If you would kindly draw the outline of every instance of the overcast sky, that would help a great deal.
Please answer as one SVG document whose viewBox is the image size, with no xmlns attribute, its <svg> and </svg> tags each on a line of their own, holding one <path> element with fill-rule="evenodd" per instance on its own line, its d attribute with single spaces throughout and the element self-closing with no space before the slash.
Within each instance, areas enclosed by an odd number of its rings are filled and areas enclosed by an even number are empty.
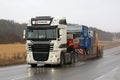
<svg viewBox="0 0 120 80">
<path fill-rule="evenodd" d="M 64 16 L 67 18 L 67 22 L 72 23 L 83 24 L 88 26 L 92 26 L 98 28 L 102 30 L 113 32 L 120 32 L 120 0 L 0 0 L 0 19 L 8 19 L 13 20 L 20 23 L 27 23 L 28 21 L 31 17 L 42 16 L 60 16 Z"/>
</svg>

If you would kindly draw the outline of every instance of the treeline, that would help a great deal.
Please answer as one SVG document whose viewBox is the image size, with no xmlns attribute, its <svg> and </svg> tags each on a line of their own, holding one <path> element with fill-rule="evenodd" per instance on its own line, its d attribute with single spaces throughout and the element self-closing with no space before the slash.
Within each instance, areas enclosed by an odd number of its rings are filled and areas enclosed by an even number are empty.
<svg viewBox="0 0 120 80">
<path fill-rule="evenodd" d="M 116 32 L 118 33 L 114 33 L 114 34 L 116 37 L 116 38 L 120 39 L 120 32 Z"/>
<path fill-rule="evenodd" d="M 1 19 L 0 22 L 0 43 L 5 43 L 3 44 L 10 43 L 23 42 L 22 35 L 23 31 L 25 28 L 26 24 L 20 24 L 15 22 L 11 20 L 5 20 Z"/>
<path fill-rule="evenodd" d="M 27 24 L 23 24 L 17 23 L 11 20 L 5 20 L 1 19 L 0 22 L 0 44 L 3 43 L 1 44 L 5 43 L 4 44 L 10 43 L 14 43 L 18 42 L 23 43 L 24 41 L 22 37 L 23 35 L 23 30 L 25 29 L 26 25 Z M 101 40 L 108 41 L 112 41 L 113 39 L 114 34 L 113 33 L 103 31 L 96 28 L 91 27 L 91 29 L 92 29 L 98 32 L 99 38 Z M 117 35 L 117 37 L 120 37 L 120 33 L 116 33 L 115 35 Z M 77 24 L 68 24 L 71 25 L 79 25 Z"/>
<path fill-rule="evenodd" d="M 90 27 L 91 29 L 96 31 L 98 34 L 100 40 L 105 41 L 112 41 L 113 39 L 113 33 L 104 31 L 101 30 L 96 28 Z"/>
</svg>

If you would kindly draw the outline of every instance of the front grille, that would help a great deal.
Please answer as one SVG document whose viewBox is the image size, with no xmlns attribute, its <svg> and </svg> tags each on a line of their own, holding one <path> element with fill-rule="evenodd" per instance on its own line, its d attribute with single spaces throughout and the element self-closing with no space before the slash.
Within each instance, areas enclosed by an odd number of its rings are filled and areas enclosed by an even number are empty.
<svg viewBox="0 0 120 80">
<path fill-rule="evenodd" d="M 48 44 L 35 44 L 33 45 L 32 46 L 32 51 L 35 52 L 49 52 L 50 45 Z"/>
<path fill-rule="evenodd" d="M 48 44 L 34 44 L 30 46 L 27 47 L 29 47 L 29 51 L 30 49 L 33 53 L 33 56 L 34 60 L 39 61 L 44 61 L 48 60 L 49 53 L 50 49 L 50 45 Z"/>
</svg>

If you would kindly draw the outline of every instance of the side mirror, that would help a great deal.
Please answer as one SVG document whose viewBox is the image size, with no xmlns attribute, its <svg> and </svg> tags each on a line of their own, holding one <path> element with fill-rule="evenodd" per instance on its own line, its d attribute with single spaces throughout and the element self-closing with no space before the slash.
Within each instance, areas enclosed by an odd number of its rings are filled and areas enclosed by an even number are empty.
<svg viewBox="0 0 120 80">
<path fill-rule="evenodd" d="M 59 25 L 60 24 L 66 25 L 67 24 L 66 19 L 63 19 L 59 21 Z"/>
<path fill-rule="evenodd" d="M 26 37 L 26 30 L 23 30 L 23 38 L 25 41 Z"/>
<path fill-rule="evenodd" d="M 63 32 L 62 29 L 59 29 L 59 33 L 58 40 L 60 41 L 62 37 Z"/>
</svg>

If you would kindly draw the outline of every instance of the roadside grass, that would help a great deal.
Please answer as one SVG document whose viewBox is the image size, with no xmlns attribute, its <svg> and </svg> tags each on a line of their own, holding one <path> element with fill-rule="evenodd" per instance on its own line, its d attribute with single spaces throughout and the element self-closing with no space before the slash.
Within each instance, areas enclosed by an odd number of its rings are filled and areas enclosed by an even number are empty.
<svg viewBox="0 0 120 80">
<path fill-rule="evenodd" d="M 100 41 L 99 43 L 102 47 L 103 45 L 103 49 L 107 49 L 115 47 L 120 46 L 120 42 L 108 41 Z"/>
<path fill-rule="evenodd" d="M 17 64 L 25 63 L 25 44 L 21 44 L 18 43 L 14 44 L 0 44 L 0 66 L 10 65 Z"/>
</svg>

